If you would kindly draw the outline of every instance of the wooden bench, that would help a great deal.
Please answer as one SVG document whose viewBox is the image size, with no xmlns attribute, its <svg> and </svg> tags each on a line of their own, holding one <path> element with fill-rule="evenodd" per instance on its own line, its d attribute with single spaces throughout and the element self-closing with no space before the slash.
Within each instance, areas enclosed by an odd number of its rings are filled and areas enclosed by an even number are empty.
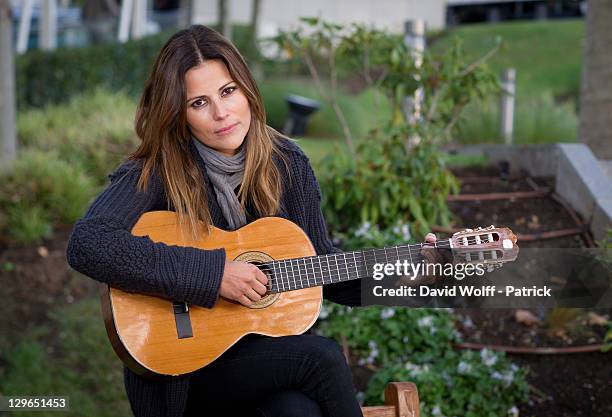
<svg viewBox="0 0 612 417">
<path fill-rule="evenodd" d="M 385 389 L 385 406 L 379 406 L 362 407 L 364 417 L 419 417 L 419 401 L 417 388 L 415 384 L 410 382 L 390 382 Z"/>
</svg>

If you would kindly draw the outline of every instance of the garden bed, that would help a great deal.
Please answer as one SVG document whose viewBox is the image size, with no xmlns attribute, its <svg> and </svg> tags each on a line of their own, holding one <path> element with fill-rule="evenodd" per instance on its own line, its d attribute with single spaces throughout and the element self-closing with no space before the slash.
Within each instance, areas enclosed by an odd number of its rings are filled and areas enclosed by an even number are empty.
<svg viewBox="0 0 612 417">
<path fill-rule="evenodd" d="M 612 362 L 608 355 L 598 352 L 555 355 L 509 354 L 510 359 L 516 363 L 530 367 L 528 381 L 535 388 L 527 404 L 522 404 L 519 408 L 522 416 L 612 416 Z M 560 347 L 592 345 L 601 343 L 607 327 L 592 323 L 585 311 L 575 310 L 557 310 L 557 320 L 550 320 L 540 325 L 526 325 L 516 320 L 516 310 L 499 309 L 473 310 L 455 311 L 462 318 L 460 328 L 464 341 L 482 344 L 529 347 Z M 449 206 L 458 218 L 457 228 L 493 225 L 510 227 L 519 237 L 518 245 L 522 248 L 573 248 L 584 247 L 589 243 L 580 235 L 569 236 L 533 241 L 521 241 L 520 236 L 571 228 L 576 226 L 576 216 L 569 213 L 561 203 L 549 195 L 544 197 L 504 200 L 461 202 L 450 202 Z M 550 178 L 530 178 L 525 175 L 510 177 L 505 180 L 498 167 L 473 167 L 454 170 L 455 175 L 466 180 L 461 183 L 461 194 L 492 193 L 526 191 L 532 191 L 536 188 L 545 189 L 554 186 L 554 180 Z M 534 317 L 544 319 L 544 312 L 531 310 Z M 596 311 L 598 315 L 605 316 L 608 311 Z"/>
</svg>

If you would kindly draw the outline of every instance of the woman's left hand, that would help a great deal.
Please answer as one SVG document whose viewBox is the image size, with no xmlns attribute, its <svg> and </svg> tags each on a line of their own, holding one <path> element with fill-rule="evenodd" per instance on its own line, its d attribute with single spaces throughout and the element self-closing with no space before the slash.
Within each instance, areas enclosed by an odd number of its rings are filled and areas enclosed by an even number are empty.
<svg viewBox="0 0 612 417">
<path fill-rule="evenodd" d="M 426 264 L 441 264 L 452 263 L 452 256 L 447 248 L 441 249 L 437 247 L 436 248 L 437 238 L 434 233 L 431 232 L 426 234 L 425 239 L 425 243 L 421 251 L 421 255 L 425 258 Z M 431 278 L 433 282 L 439 277 L 435 275 L 424 275 L 424 278 Z M 441 268 L 433 268 L 434 272 L 435 271 Z"/>
</svg>

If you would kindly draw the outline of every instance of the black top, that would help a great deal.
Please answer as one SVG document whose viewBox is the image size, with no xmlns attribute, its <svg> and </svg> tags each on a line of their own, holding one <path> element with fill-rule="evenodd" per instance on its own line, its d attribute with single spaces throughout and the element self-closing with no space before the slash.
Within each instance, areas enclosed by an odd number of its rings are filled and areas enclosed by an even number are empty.
<svg viewBox="0 0 612 417">
<path fill-rule="evenodd" d="M 195 305 L 211 308 L 217 301 L 225 263 L 225 249 L 206 250 L 155 243 L 147 237 L 136 237 L 131 234 L 132 227 L 144 212 L 169 209 L 161 176 L 152 173 L 146 192 L 139 192 L 136 187 L 142 167 L 142 161 L 127 161 L 109 176 L 110 184 L 94 201 L 83 218 L 76 222 L 68 244 L 67 259 L 72 268 L 94 279 L 124 290 L 153 294 Z M 320 206 L 321 192 L 308 158 L 295 143 L 282 139 L 280 148 L 287 157 L 290 173 L 286 172 L 285 165 L 275 157 L 274 161 L 281 172 L 283 184 L 279 216 L 291 220 L 303 229 L 310 239 L 318 255 L 339 252 L 329 238 Z M 162 382 L 147 380 L 125 368 L 124 376 L 127 394 L 135 416 L 182 416 L 186 403 L 190 376 L 181 376 Z M 360 305 L 360 285 L 358 280 L 324 286 L 324 298 L 346 305 Z M 229 230 L 218 203 L 203 162 L 194 145 L 190 144 L 192 155 L 197 161 L 203 175 L 212 221 L 217 228 Z M 247 206 L 248 222 L 256 220 Z"/>
</svg>

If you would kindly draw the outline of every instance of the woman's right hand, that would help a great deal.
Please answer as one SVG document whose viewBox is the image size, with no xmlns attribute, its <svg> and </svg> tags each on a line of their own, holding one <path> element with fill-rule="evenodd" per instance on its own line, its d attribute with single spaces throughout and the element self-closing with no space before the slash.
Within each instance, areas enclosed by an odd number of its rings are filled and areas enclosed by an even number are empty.
<svg viewBox="0 0 612 417">
<path fill-rule="evenodd" d="M 220 289 L 220 295 L 225 298 L 241 303 L 242 305 L 249 306 L 253 303 L 259 301 L 267 291 L 268 278 L 259 268 L 252 264 L 244 262 L 234 261 L 226 261 Z"/>
</svg>

